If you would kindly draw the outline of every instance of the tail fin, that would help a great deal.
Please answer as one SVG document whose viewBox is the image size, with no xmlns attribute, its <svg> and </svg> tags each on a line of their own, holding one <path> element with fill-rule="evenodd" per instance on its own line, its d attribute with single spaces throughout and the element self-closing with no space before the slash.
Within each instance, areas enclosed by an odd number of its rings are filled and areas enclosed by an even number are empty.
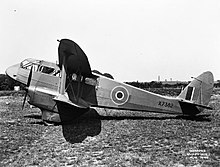
<svg viewBox="0 0 220 167">
<path fill-rule="evenodd" d="M 203 73 L 202 74 L 195 78 L 194 79 L 191 83 L 187 85 L 183 91 L 182 91 L 178 97 L 182 99 L 188 100 L 193 102 L 194 103 L 202 105 L 208 105 L 213 90 L 214 84 L 214 78 L 212 73 L 208 71 Z"/>
</svg>

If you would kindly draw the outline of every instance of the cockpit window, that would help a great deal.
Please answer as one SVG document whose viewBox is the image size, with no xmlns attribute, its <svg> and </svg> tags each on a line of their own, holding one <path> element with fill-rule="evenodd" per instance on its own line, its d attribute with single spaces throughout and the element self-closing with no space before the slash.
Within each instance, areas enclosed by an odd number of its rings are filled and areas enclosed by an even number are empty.
<svg viewBox="0 0 220 167">
<path fill-rule="evenodd" d="M 46 62 L 39 60 L 31 59 L 27 59 L 22 62 L 21 62 L 20 66 L 21 68 L 30 70 L 31 68 L 36 72 L 40 72 L 45 74 L 49 74 L 54 76 L 58 76 L 60 75 L 60 71 L 58 67 L 58 66 L 53 67 L 53 64 L 48 62 Z"/>
<path fill-rule="evenodd" d="M 29 69 L 30 70 L 32 66 L 34 71 L 38 71 L 39 65 L 40 62 L 38 61 L 32 61 L 28 59 L 27 59 L 25 60 L 22 62 L 21 62 L 20 66 L 22 67 L 20 68 Z"/>
<path fill-rule="evenodd" d="M 31 64 L 33 63 L 31 63 L 26 60 L 22 61 L 24 62 L 21 62 L 20 66 L 25 69 L 31 68 Z"/>
<path fill-rule="evenodd" d="M 50 74 L 54 72 L 54 68 L 43 66 L 42 65 L 39 69 L 39 71 L 43 73 Z"/>
</svg>

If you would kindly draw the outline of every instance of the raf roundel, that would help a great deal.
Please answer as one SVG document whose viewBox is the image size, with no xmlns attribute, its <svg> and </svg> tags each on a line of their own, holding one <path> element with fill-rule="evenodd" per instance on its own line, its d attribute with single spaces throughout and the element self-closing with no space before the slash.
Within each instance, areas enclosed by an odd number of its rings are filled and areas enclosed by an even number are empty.
<svg viewBox="0 0 220 167">
<path fill-rule="evenodd" d="M 125 87 L 121 86 L 117 86 L 113 88 L 111 92 L 111 98 L 113 102 L 117 105 L 121 105 L 125 104 L 128 100 L 129 96 L 129 92 L 128 91 Z"/>
</svg>

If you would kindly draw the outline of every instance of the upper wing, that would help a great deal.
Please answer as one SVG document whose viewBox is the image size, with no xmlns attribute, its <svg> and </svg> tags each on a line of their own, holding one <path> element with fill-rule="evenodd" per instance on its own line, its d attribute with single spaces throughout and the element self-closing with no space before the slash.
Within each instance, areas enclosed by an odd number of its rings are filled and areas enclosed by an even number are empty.
<svg viewBox="0 0 220 167">
<path fill-rule="evenodd" d="M 61 69 L 63 63 L 66 69 L 66 73 L 70 74 L 74 73 L 79 74 L 83 76 L 91 76 L 92 74 L 90 65 L 88 59 L 86 55 L 83 51 L 74 41 L 67 39 L 61 39 L 60 42 L 58 49 L 59 59 L 59 66 Z M 65 58 L 65 62 L 64 60 Z"/>
</svg>

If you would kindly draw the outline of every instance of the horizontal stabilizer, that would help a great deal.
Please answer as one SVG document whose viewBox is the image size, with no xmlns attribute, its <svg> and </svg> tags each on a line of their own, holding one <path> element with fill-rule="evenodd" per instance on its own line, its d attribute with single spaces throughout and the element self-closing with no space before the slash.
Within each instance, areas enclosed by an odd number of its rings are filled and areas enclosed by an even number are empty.
<svg viewBox="0 0 220 167">
<path fill-rule="evenodd" d="M 213 110 L 213 108 L 208 106 L 197 104 L 193 104 L 196 106 L 206 109 Z"/>
<path fill-rule="evenodd" d="M 213 108 L 208 106 L 195 103 L 193 103 L 189 101 L 180 101 L 180 103 L 183 103 L 188 104 L 193 106 L 200 107 L 206 109 L 213 110 Z"/>
<path fill-rule="evenodd" d="M 78 99 L 78 103 L 74 103 L 68 99 L 65 95 L 61 95 L 61 94 L 52 99 L 58 102 L 66 103 L 67 105 L 71 105 L 78 108 L 87 108 L 91 106 L 86 102 L 80 98 Z"/>
<path fill-rule="evenodd" d="M 202 110 L 207 109 L 212 110 L 212 108 L 208 106 L 200 104 L 194 103 L 193 103 L 190 101 L 186 101 L 180 100 L 179 103 L 181 107 L 183 114 L 186 115 L 194 116 L 200 113 Z"/>
</svg>

